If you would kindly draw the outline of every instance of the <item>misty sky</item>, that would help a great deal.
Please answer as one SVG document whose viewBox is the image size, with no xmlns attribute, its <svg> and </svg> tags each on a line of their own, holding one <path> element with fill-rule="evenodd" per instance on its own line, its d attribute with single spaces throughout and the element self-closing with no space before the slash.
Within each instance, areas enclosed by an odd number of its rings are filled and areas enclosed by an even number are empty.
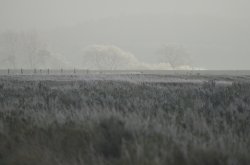
<svg viewBox="0 0 250 165">
<path fill-rule="evenodd" d="M 141 60 L 158 62 L 154 59 L 155 53 L 160 46 L 165 43 L 176 43 L 184 45 L 191 54 L 194 65 L 200 67 L 210 69 L 250 69 L 250 31 L 250 1 L 246 0 L 0 0 L 0 33 L 9 30 L 21 31 L 26 30 L 36 30 L 45 36 L 48 43 L 52 49 L 66 56 L 68 52 L 74 52 L 73 49 L 81 46 L 83 47 L 92 44 L 112 44 L 132 53 Z M 67 38 L 71 38 L 71 41 L 64 42 L 60 41 Z"/>
</svg>

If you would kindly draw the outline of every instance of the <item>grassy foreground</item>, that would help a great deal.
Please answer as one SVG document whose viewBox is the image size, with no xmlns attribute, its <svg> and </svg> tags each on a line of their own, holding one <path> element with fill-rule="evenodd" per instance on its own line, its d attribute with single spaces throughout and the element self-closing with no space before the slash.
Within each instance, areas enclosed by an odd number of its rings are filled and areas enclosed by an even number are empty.
<svg viewBox="0 0 250 165">
<path fill-rule="evenodd" d="M 229 86 L 217 85 L 214 81 L 202 84 L 182 83 L 131 83 L 123 81 L 46 81 L 5 80 L 1 78 L 0 85 L 0 165 L 117 165 L 204 165 L 239 165 L 250 165 L 250 83 L 235 83 Z"/>
</svg>

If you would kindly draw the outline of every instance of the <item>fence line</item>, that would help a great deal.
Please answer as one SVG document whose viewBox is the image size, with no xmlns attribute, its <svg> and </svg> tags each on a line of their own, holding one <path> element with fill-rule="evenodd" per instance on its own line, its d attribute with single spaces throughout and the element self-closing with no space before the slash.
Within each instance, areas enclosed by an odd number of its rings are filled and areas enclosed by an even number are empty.
<svg viewBox="0 0 250 165">
<path fill-rule="evenodd" d="M 38 68 L 30 69 L 22 69 L 24 68 L 16 69 L 8 69 L 10 68 L 3 70 L 0 69 L 0 75 L 68 75 L 87 74 L 131 74 L 143 74 L 144 71 L 138 71 L 120 70 L 97 70 L 79 69 L 74 68 L 72 69 L 62 69 L 64 68 L 58 69 L 49 69 L 51 68 L 45 69 L 36 69 Z"/>
<path fill-rule="evenodd" d="M 72 69 L 64 70 L 63 68 L 59 69 L 36 69 L 38 68 L 30 69 L 22 69 L 24 68 L 16 69 L 8 69 L 10 68 L 3 70 L 0 69 L 0 75 L 50 75 L 57 74 L 55 75 L 62 74 L 71 74 L 84 73 L 84 72 L 88 74 L 90 72 L 87 70 L 77 70 L 76 68 Z"/>
<path fill-rule="evenodd" d="M 71 69 L 62 69 L 64 68 L 58 69 L 49 69 L 51 68 L 45 69 L 36 69 L 38 68 L 30 69 L 22 69 L 24 68 L 17 69 L 13 69 L 8 68 L 4 69 L 0 69 L 0 75 L 70 75 L 91 74 L 138 74 L 167 75 L 180 75 L 193 76 L 214 75 L 221 75 L 226 76 L 224 75 L 233 76 L 250 76 L 250 70 L 231 70 L 225 71 L 226 70 L 221 70 L 215 71 L 217 70 L 183 70 L 98 70 L 78 69 L 75 68 Z"/>
<path fill-rule="evenodd" d="M 128 74 L 132 73 L 137 74 L 143 74 L 144 72 L 145 71 L 141 71 L 117 70 L 97 70 L 79 69 L 75 69 L 77 68 L 71 69 L 62 69 L 64 68 L 58 69 L 36 69 L 38 68 L 31 69 L 25 69 L 22 68 L 18 69 L 9 69 L 1 70 L 0 68 L 0 75 L 38 75 L 64 75 L 89 74 Z"/>
</svg>

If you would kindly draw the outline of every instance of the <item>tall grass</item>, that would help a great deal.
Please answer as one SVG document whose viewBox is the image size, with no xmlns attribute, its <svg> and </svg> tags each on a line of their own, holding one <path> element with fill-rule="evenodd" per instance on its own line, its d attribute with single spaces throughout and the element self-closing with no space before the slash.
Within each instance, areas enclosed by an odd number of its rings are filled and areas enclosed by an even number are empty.
<svg viewBox="0 0 250 165">
<path fill-rule="evenodd" d="M 108 165 L 115 164 L 126 165 L 130 164 L 141 165 L 160 165 L 164 164 L 175 165 L 191 165 L 250 164 L 250 83 L 235 83 L 229 86 L 218 85 L 214 81 L 201 84 L 183 83 L 131 83 L 123 81 L 44 81 L 7 80 L 1 79 L 0 84 L 0 165 L 80 165 L 84 164 L 91 165 Z"/>
</svg>

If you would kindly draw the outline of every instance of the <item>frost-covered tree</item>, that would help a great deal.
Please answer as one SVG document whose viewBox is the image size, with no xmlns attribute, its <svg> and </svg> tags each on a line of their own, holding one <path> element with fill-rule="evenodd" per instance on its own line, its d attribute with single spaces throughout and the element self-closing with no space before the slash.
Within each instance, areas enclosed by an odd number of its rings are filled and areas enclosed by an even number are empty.
<svg viewBox="0 0 250 165">
<path fill-rule="evenodd" d="M 0 53 L 1 57 L 0 62 L 3 63 L 8 63 L 6 64 L 10 66 L 9 67 L 15 68 L 16 66 L 16 57 L 18 52 L 19 46 L 18 41 L 19 43 L 19 39 L 18 37 L 15 33 L 9 32 L 7 32 L 0 35 Z"/>
<path fill-rule="evenodd" d="M 185 66 L 190 66 L 190 57 L 186 50 L 183 46 L 175 44 L 164 44 L 159 51 L 160 57 L 162 61 L 169 63 L 172 68 L 175 69 Z"/>
<path fill-rule="evenodd" d="M 35 64 L 34 62 L 37 57 L 39 51 L 43 49 L 44 49 L 43 46 L 42 42 L 40 42 L 36 34 L 37 33 L 29 33 L 31 32 L 23 33 L 9 32 L 5 32 L 0 35 L 0 51 L 1 57 L 0 62 L 3 63 L 9 64 L 12 66 L 11 67 L 15 68 L 20 66 L 20 64 L 25 64 L 27 68 L 28 67 L 32 68 L 36 65 Z"/>
<path fill-rule="evenodd" d="M 131 54 L 126 52 L 115 46 L 109 45 L 91 45 L 93 46 L 89 46 L 84 50 L 82 58 L 83 60 L 83 67 L 87 69 L 109 70 L 111 70 L 134 69 L 138 64 L 139 63 L 137 59 Z"/>
<path fill-rule="evenodd" d="M 36 34 L 34 33 L 25 33 L 27 34 L 23 34 L 22 38 L 23 42 L 23 46 L 24 52 L 25 52 L 27 57 L 28 63 L 30 66 L 30 68 L 34 68 L 35 66 L 35 60 L 39 54 L 37 53 L 39 52 L 43 49 L 43 45 L 42 44 L 39 40 Z"/>
<path fill-rule="evenodd" d="M 41 41 L 36 33 L 30 32 L 16 33 L 18 32 L 8 32 L 0 34 L 0 67 L 2 68 L 6 68 L 6 67 L 15 69 L 20 68 L 26 68 L 31 69 L 39 67 L 40 68 L 57 68 L 64 67 L 64 66 L 63 62 L 59 60 L 55 57 L 46 49 L 45 44 Z"/>
</svg>

